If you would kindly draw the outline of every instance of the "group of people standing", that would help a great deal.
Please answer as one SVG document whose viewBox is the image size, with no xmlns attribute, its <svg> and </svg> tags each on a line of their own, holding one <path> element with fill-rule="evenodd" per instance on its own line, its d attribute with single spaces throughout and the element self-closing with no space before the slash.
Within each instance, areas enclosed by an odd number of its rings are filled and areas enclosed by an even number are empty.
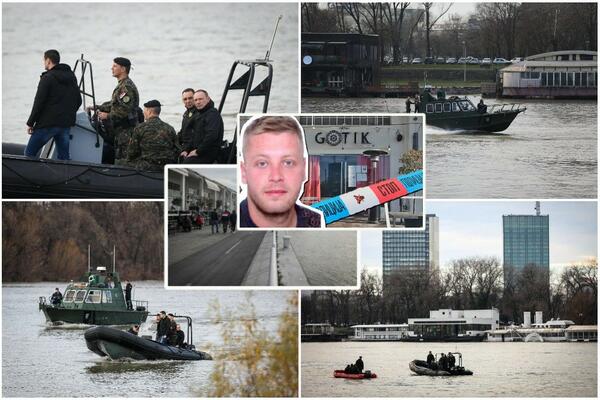
<svg viewBox="0 0 600 400">
<path fill-rule="evenodd" d="M 354 374 L 358 374 L 362 373 L 364 368 L 364 364 L 362 358 L 362 356 L 359 356 L 359 357 L 354 364 L 347 365 L 345 369 L 344 368 L 344 372 Z"/>
<path fill-rule="evenodd" d="M 154 323 L 156 326 L 156 335 L 155 340 L 160 343 L 170 345 L 170 346 L 185 347 L 185 335 L 180 326 L 175 320 L 174 314 L 163 311 L 156 314 Z"/>
<path fill-rule="evenodd" d="M 231 231 L 235 232 L 237 220 L 237 215 L 235 209 L 230 212 L 226 209 L 224 209 L 219 213 L 215 207 L 209 214 L 209 220 L 211 227 L 211 234 L 219 234 L 219 224 L 223 225 L 222 226 L 222 231 L 225 235 L 229 226 Z"/>
<path fill-rule="evenodd" d="M 185 107 L 181 128 L 177 134 L 173 127 L 160 119 L 162 104 L 156 99 L 143 103 L 143 111 L 139 108 L 140 98 L 138 89 L 129 76 L 131 64 L 128 58 L 118 57 L 113 60 L 112 75 L 118 82 L 109 101 L 103 103 L 94 109 L 91 105 L 87 111 L 96 111 L 97 123 L 96 128 L 105 140 L 102 162 L 130 166 L 144 170 L 161 170 L 166 163 L 212 163 L 217 160 L 223 139 L 224 127 L 222 118 L 206 90 L 187 88 L 182 91 L 182 100 Z M 41 76 L 31 114 L 27 122 L 27 132 L 31 136 L 24 155 L 36 158 L 40 150 L 49 140 L 55 139 L 59 160 L 69 160 L 69 129 L 75 125 L 76 114 L 82 102 L 76 76 L 68 65 L 60 63 L 60 56 L 57 50 L 49 50 L 44 53 L 44 72 Z"/>
<path fill-rule="evenodd" d="M 456 360 L 452 352 L 448 352 L 448 354 L 441 353 L 436 363 L 435 357 L 430 350 L 427 356 L 427 363 L 430 369 L 439 369 L 449 371 L 455 367 Z"/>
</svg>

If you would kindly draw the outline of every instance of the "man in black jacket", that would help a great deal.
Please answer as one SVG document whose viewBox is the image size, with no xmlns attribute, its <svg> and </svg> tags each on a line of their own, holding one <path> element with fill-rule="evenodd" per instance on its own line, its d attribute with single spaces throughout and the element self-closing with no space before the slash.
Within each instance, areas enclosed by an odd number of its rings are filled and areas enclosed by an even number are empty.
<svg viewBox="0 0 600 400">
<path fill-rule="evenodd" d="M 193 88 L 185 88 L 182 93 L 182 101 L 186 109 L 183 115 L 181 127 L 180 131 L 177 134 L 178 140 L 181 148 L 185 149 L 191 141 L 192 135 L 192 127 L 190 122 L 193 120 L 193 116 L 196 114 L 197 110 L 195 106 L 193 97 L 195 92 Z M 182 157 L 186 157 L 189 154 L 185 150 L 180 154 Z"/>
<path fill-rule="evenodd" d="M 194 103 L 197 110 L 190 123 L 193 130 L 191 141 L 183 149 L 187 154 L 184 159 L 184 163 L 199 164 L 211 164 L 217 159 L 223 138 L 224 129 L 222 118 L 208 94 L 205 90 L 200 89 L 195 92 L 194 97 Z"/>
<path fill-rule="evenodd" d="M 76 113 L 82 102 L 76 78 L 68 65 L 60 63 L 60 56 L 57 50 L 47 50 L 44 54 L 44 67 L 46 71 L 41 75 L 31 113 L 27 122 L 27 133 L 31 135 L 25 150 L 25 156 L 35 158 L 40 150 L 49 140 L 54 139 L 57 147 L 59 160 L 69 160 L 69 137 L 70 127 L 75 125 Z"/>
</svg>

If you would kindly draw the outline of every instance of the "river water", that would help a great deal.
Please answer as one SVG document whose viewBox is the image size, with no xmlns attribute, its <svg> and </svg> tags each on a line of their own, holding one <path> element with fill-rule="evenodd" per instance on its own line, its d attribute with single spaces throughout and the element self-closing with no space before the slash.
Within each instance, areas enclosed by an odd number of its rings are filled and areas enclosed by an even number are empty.
<svg viewBox="0 0 600 400">
<path fill-rule="evenodd" d="M 186 362 L 176 361 L 107 361 L 87 349 L 84 337 L 85 324 L 57 327 L 47 326 L 42 312 L 38 311 L 37 300 L 39 296 L 49 296 L 55 287 L 64 288 L 65 283 L 30 283 L 2 285 L 2 396 L 7 397 L 185 397 L 202 395 L 210 385 L 209 377 L 214 365 L 213 361 Z M 287 307 L 287 301 L 292 291 L 253 291 L 249 300 L 246 291 L 166 291 L 161 281 L 134 282 L 134 299 L 149 300 L 149 309 L 154 314 L 161 310 L 191 316 L 194 323 L 194 343 L 198 349 L 207 351 L 214 356 L 224 351 L 220 334 L 220 326 L 210 322 L 213 315 L 211 304 L 217 300 L 223 311 L 230 310 L 233 317 L 240 317 L 245 304 L 250 303 L 254 305 L 256 317 L 261 328 L 275 333 L 279 323 L 279 316 Z M 147 332 L 149 321 L 142 326 L 142 334 Z"/>
<path fill-rule="evenodd" d="M 497 134 L 474 134 L 449 132 L 428 126 L 426 130 L 426 181 L 428 198 L 597 198 L 597 101 L 519 100 L 515 101 L 527 106 L 527 111 L 519 115 L 507 130 Z M 344 113 L 361 112 L 387 112 L 396 113 L 405 111 L 404 99 L 360 98 L 346 99 L 302 98 L 302 112 Z M 506 99 L 485 99 L 486 104 L 508 103 L 513 101 Z M 475 96 L 468 96 L 475 104 L 480 99 Z"/>
<path fill-rule="evenodd" d="M 591 343 L 454 343 L 342 342 L 338 343 L 302 343 L 301 364 L 302 397 L 597 397 L 597 343 Z M 408 363 L 414 359 L 424 359 L 430 350 L 434 353 L 457 351 L 463 353 L 463 365 L 475 374 L 471 376 L 441 377 L 418 376 L 409 370 Z M 342 369 L 357 359 L 359 355 L 363 356 L 365 368 L 377 374 L 378 378 L 371 380 L 353 380 L 332 378 L 334 369 Z"/>
<path fill-rule="evenodd" d="M 61 61 L 72 66 L 82 53 L 93 65 L 97 103 L 109 100 L 116 83 L 110 72 L 113 58 L 120 56 L 129 58 L 133 65 L 130 76 L 138 87 L 141 103 L 157 98 L 163 106 L 161 118 L 179 130 L 183 109 L 180 92 L 187 87 L 206 89 L 218 106 L 232 63 L 237 59 L 264 58 L 271 40 L 277 16 L 283 14 L 271 54 L 274 70 L 269 112 L 298 112 L 298 5 L 294 3 L 215 3 L 211 4 L 183 3 L 103 3 L 89 3 L 21 4 L 2 4 L 3 75 L 2 80 L 3 142 L 27 143 L 28 137 L 25 131 L 25 124 L 30 113 L 40 74 L 43 70 L 42 59 L 44 50 L 54 48 L 61 52 Z M 227 104 L 223 114 L 227 139 L 231 139 L 236 121 L 236 113 L 240 106 L 241 93 L 232 92 L 227 98 Z M 262 97 L 250 98 L 247 112 L 262 111 Z M 256 84 L 265 76 L 257 72 Z"/>
</svg>

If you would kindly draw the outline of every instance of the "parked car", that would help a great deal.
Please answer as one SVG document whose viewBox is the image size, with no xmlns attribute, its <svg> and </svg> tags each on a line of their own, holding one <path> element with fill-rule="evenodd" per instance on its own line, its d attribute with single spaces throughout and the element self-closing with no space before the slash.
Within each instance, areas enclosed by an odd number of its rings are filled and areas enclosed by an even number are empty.
<svg viewBox="0 0 600 400">
<path fill-rule="evenodd" d="M 493 64 L 500 64 L 498 65 L 506 64 L 510 64 L 510 61 L 507 60 L 503 58 L 498 58 L 498 57 L 493 60 Z"/>
<path fill-rule="evenodd" d="M 407 57 L 403 57 L 402 59 L 402 63 L 407 64 L 409 63 L 409 58 Z"/>
<path fill-rule="evenodd" d="M 492 65 L 492 61 L 491 58 L 485 57 L 487 58 L 483 58 L 480 63 L 481 66 L 490 66 Z"/>
<path fill-rule="evenodd" d="M 412 60 L 411 64 L 421 64 L 423 63 L 422 59 L 417 57 Z"/>
<path fill-rule="evenodd" d="M 452 57 L 450 57 L 446 60 L 446 64 L 456 64 L 457 62 L 456 58 Z"/>
<path fill-rule="evenodd" d="M 468 64 L 472 64 L 476 65 L 480 64 L 480 62 L 478 58 L 474 57 L 473 57 L 468 60 Z"/>
<path fill-rule="evenodd" d="M 437 57 L 435 61 L 436 64 L 445 64 L 446 62 L 445 58 L 443 57 Z"/>
<path fill-rule="evenodd" d="M 456 62 L 459 64 L 466 64 L 468 63 L 468 59 L 464 57 L 462 57 Z"/>
<path fill-rule="evenodd" d="M 516 57 L 512 59 L 511 58 L 510 63 L 515 63 L 524 61 L 523 60 L 523 58 L 521 57 Z"/>
<path fill-rule="evenodd" d="M 424 59 L 424 63 L 427 64 L 434 64 L 434 58 L 432 57 L 427 57 Z"/>
</svg>

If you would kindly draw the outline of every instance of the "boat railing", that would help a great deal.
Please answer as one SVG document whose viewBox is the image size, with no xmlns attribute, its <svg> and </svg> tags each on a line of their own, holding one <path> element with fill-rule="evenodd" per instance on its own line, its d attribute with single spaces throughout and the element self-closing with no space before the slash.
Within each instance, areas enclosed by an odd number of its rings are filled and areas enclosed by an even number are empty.
<svg viewBox="0 0 600 400">
<path fill-rule="evenodd" d="M 500 113 L 518 111 L 525 111 L 526 107 L 519 103 L 506 103 L 504 104 L 495 104 L 488 106 L 487 112 L 491 114 L 492 113 Z"/>
<path fill-rule="evenodd" d="M 134 300 L 133 299 L 132 303 L 134 310 L 139 311 L 148 311 L 148 301 Z"/>
</svg>

